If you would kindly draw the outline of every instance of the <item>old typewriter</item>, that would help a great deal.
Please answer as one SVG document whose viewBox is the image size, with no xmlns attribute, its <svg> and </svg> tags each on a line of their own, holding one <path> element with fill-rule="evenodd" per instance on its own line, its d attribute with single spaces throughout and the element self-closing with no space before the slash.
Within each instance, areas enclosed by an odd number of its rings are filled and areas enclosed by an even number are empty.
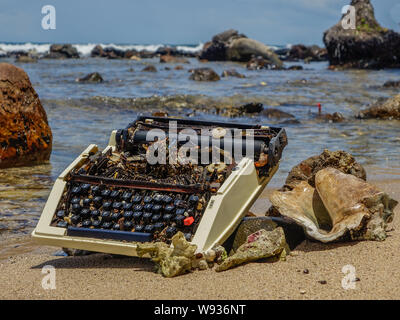
<svg viewBox="0 0 400 320">
<path fill-rule="evenodd" d="M 138 118 L 126 128 L 112 132 L 108 146 L 101 152 L 96 145 L 91 145 L 57 178 L 38 223 L 32 234 L 33 238 L 43 244 L 134 256 L 138 242 L 160 241 L 170 243 L 172 237 L 179 231 L 183 232 L 187 240 L 197 245 L 198 252 L 205 251 L 217 244 L 222 244 L 231 234 L 277 170 L 283 150 L 287 143 L 287 137 L 284 129 L 258 125 L 250 125 L 143 116 Z"/>
</svg>

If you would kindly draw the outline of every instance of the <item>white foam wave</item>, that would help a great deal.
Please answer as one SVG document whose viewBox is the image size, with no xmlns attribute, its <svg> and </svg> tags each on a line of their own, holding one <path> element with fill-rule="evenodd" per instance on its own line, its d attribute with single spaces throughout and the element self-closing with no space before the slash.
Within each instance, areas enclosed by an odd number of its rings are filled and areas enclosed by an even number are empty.
<svg viewBox="0 0 400 320">
<path fill-rule="evenodd" d="M 166 45 L 160 44 L 143 45 L 139 44 L 131 45 L 123 45 L 111 43 L 107 44 L 102 43 L 98 44 L 92 43 L 86 44 L 71 44 L 76 48 L 80 55 L 85 56 L 89 56 L 91 52 L 96 45 L 101 45 L 103 48 L 110 47 L 124 51 L 129 50 L 156 52 L 159 48 L 166 47 Z M 28 43 L 13 44 L 7 43 L 0 43 L 0 51 L 8 52 L 17 51 L 27 51 L 34 50 L 41 54 L 46 53 L 49 51 L 51 44 L 36 44 L 28 42 Z M 200 43 L 196 46 L 175 46 L 180 51 L 191 53 L 199 52 L 202 48 L 204 44 Z"/>
</svg>

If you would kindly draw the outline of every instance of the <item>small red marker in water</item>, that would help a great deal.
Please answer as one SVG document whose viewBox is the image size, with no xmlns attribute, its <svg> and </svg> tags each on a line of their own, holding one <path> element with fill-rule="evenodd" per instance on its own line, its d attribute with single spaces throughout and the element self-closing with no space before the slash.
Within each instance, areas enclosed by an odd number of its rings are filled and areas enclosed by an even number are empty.
<svg viewBox="0 0 400 320">
<path fill-rule="evenodd" d="M 322 107 L 320 103 L 317 104 L 318 109 L 318 113 L 321 114 Z"/>
</svg>

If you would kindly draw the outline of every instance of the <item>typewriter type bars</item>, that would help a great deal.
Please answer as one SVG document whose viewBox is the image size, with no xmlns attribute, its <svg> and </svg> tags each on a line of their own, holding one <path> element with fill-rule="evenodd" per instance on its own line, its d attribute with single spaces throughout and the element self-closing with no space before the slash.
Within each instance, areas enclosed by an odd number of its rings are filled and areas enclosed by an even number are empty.
<svg viewBox="0 0 400 320">
<path fill-rule="evenodd" d="M 161 241 L 169 243 L 173 235 L 181 230 L 188 241 L 197 244 L 199 251 L 206 251 L 217 243 L 221 243 L 229 237 L 277 169 L 283 148 L 288 143 L 284 129 L 254 126 L 151 117 L 140 117 L 126 128 L 112 133 L 108 147 L 101 153 L 95 145 L 89 146 L 58 178 L 49 197 L 39 222 L 32 235 L 35 239 L 44 244 L 135 256 L 136 242 Z M 205 128 L 209 129 L 210 135 L 200 138 L 211 142 L 215 138 L 211 132 L 225 132 L 231 128 L 246 129 L 253 129 L 255 140 L 255 161 L 244 157 L 237 164 L 233 158 L 230 163 L 198 164 L 160 164 L 150 165 L 146 160 L 145 155 L 147 148 L 155 141 L 148 141 L 145 134 L 153 128 L 164 129 L 168 133 L 170 121 L 176 121 L 178 132 L 188 127 L 196 133 Z M 242 139 L 237 143 L 246 143 Z"/>
</svg>

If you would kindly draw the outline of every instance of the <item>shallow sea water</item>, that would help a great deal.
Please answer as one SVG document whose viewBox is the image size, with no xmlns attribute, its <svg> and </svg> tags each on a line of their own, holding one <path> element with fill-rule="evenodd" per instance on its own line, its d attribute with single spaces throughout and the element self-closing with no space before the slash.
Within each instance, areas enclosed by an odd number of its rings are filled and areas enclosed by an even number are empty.
<svg viewBox="0 0 400 320">
<path fill-rule="evenodd" d="M 53 183 L 56 178 L 74 158 L 93 142 L 105 148 L 112 130 L 125 127 L 139 115 L 163 109 L 168 111 L 170 115 L 182 116 L 189 115 L 198 119 L 265 124 L 284 127 L 288 133 L 289 144 L 284 151 L 279 170 L 268 186 L 280 187 L 291 168 L 307 157 L 321 153 L 324 149 L 349 151 L 370 172 L 373 179 L 400 179 L 400 121 L 361 121 L 353 118 L 357 112 L 380 97 L 389 97 L 398 93 L 396 89 L 388 89 L 381 87 L 386 80 L 400 80 L 400 70 L 362 71 L 328 71 L 326 62 L 306 64 L 300 63 L 288 63 L 285 65 L 301 64 L 305 69 L 301 71 L 249 71 L 242 65 L 229 62 L 200 63 L 195 59 L 189 59 L 191 64 L 182 64 L 185 70 L 174 70 L 174 64 L 160 64 L 156 58 L 139 61 L 84 58 L 75 60 L 41 60 L 37 63 L 18 65 L 26 71 L 46 110 L 53 133 L 53 148 L 50 163 L 38 166 L 6 169 L 0 170 L 0 232 L 18 233 L 31 231 L 37 222 Z M 229 118 L 215 113 L 215 105 L 237 106 L 250 101 L 262 102 L 265 108 L 273 107 L 294 115 L 300 123 L 287 123 L 283 120 L 269 119 L 259 115 L 252 117 Z M 189 80 L 189 69 L 196 67 L 210 67 L 220 74 L 224 70 L 234 68 L 247 78 L 222 78 L 217 82 L 198 82 Z M 341 112 L 348 120 L 342 123 L 330 123 L 316 119 L 318 102 L 322 104 L 324 113 Z M 76 78 L 96 71 L 100 73 L 105 81 L 99 84 L 83 84 L 75 82 Z M 159 70 L 155 73 L 141 72 L 145 65 L 152 63 Z M 15 63 L 9 59 L 0 59 L 5 62 Z"/>
</svg>

